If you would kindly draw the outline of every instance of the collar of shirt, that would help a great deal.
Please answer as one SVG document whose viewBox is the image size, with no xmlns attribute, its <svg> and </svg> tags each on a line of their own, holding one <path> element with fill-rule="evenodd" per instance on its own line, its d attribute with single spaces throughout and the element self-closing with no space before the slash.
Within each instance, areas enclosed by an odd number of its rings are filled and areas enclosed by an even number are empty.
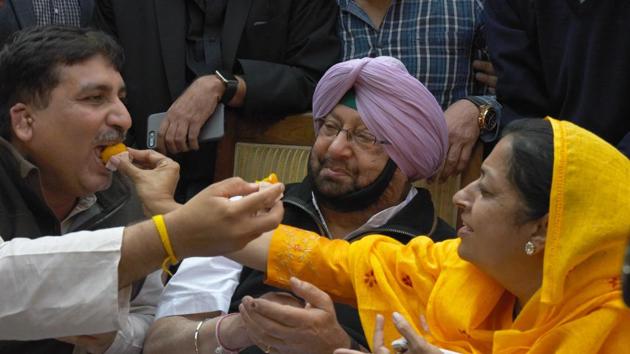
<svg viewBox="0 0 630 354">
<path fill-rule="evenodd" d="M 24 179 L 28 178 L 31 173 L 37 171 L 37 167 L 23 157 L 23 155 L 9 142 L 3 138 L 0 138 L 0 146 L 5 149 L 11 154 L 13 158 L 17 163 L 18 168 L 20 177 Z"/>
<path fill-rule="evenodd" d="M 367 14 L 362 8 L 353 1 L 349 0 L 338 0 L 338 4 L 341 12 L 345 12 L 344 11 L 349 13 L 358 17 L 362 20 L 367 24 L 371 25 L 374 30 L 379 30 L 376 28 Z"/>
<path fill-rule="evenodd" d="M 61 221 L 60 225 L 62 234 L 72 231 L 72 226 L 76 221 L 85 217 L 89 217 L 96 213 L 100 212 L 100 208 L 96 207 L 97 198 L 95 194 L 92 194 L 87 196 L 79 198 L 75 206 L 65 219 Z"/>
<path fill-rule="evenodd" d="M 4 139 L 0 137 L 0 145 L 10 153 L 16 162 L 20 177 L 25 180 L 29 188 L 37 192 L 39 196 L 43 199 L 40 184 L 39 169 L 22 155 L 13 145 Z M 97 199 L 95 193 L 78 199 L 76 204 L 69 214 L 60 224 L 62 234 L 71 230 L 71 227 L 75 220 L 83 216 L 85 211 L 92 209 L 93 212 L 98 212 L 97 208 L 92 208 L 96 205 Z"/>
<path fill-rule="evenodd" d="M 345 237 L 347 238 L 351 236 L 374 229 L 378 228 L 384 225 L 395 215 L 402 209 L 411 202 L 418 193 L 416 189 L 412 187 L 404 200 L 398 204 L 380 211 L 369 218 L 367 222 Z M 331 235 L 328 226 L 318 205 L 314 194 L 312 192 L 312 200 L 314 205 L 323 224 L 325 230 L 327 234 Z"/>
</svg>

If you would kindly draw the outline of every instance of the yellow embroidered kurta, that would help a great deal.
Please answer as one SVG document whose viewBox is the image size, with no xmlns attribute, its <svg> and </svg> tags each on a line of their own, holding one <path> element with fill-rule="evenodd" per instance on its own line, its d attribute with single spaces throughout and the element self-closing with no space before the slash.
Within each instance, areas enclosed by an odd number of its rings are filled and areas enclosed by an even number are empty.
<svg viewBox="0 0 630 354">
<path fill-rule="evenodd" d="M 366 335 L 371 342 L 376 314 L 390 315 L 394 310 L 403 314 L 428 341 L 443 348 L 463 353 L 618 353 L 630 351 L 630 311 L 622 305 L 619 276 L 625 244 L 630 236 L 630 161 L 614 148 L 592 134 L 568 122 L 550 119 L 554 133 L 554 166 L 548 230 L 544 260 L 542 286 L 524 307 L 516 319 L 512 320 L 514 297 L 495 281 L 471 264 L 459 258 L 457 251 L 459 239 L 436 243 L 421 235 L 405 245 L 384 236 L 369 236 L 352 244 L 339 240 L 332 241 L 313 233 L 285 226 L 276 229 L 271 242 L 268 263 L 268 283 L 286 288 L 290 277 L 294 276 L 313 283 L 330 294 L 337 300 L 357 306 Z M 390 321 L 385 322 L 385 344 L 400 336 Z"/>
</svg>

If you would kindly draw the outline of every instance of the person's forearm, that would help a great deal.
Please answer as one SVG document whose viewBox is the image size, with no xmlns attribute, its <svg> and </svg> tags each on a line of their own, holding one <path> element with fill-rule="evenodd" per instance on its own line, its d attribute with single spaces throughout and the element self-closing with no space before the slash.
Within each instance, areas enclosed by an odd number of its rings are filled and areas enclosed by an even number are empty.
<svg viewBox="0 0 630 354">
<path fill-rule="evenodd" d="M 269 231 L 248 243 L 245 247 L 238 251 L 225 255 L 229 258 L 250 268 L 265 272 L 266 271 L 269 248 L 272 237 L 274 231 Z"/>
<path fill-rule="evenodd" d="M 150 203 L 145 203 L 144 205 L 146 210 L 145 213 L 146 215 L 148 211 L 148 216 L 150 217 L 154 215 L 161 214 L 165 214 L 174 210 L 182 206 L 183 205 L 178 203 L 172 199 L 164 199 L 162 200 Z"/>
<path fill-rule="evenodd" d="M 120 260 L 118 268 L 119 280 L 119 288 L 123 288 L 140 279 L 153 271 L 159 269 L 167 255 L 161 239 L 153 220 L 149 220 L 124 228 Z M 190 252 L 190 245 L 183 241 L 189 231 L 186 227 L 186 220 L 171 214 L 164 215 L 164 221 L 173 250 L 179 260 L 191 256 Z"/>
<path fill-rule="evenodd" d="M 142 278 L 153 271 L 159 268 L 166 255 L 156 228 L 152 221 L 148 220 L 125 228 L 123 236 L 120 261 L 118 267 L 118 272 L 119 276 L 118 280 L 119 288 L 123 288 Z"/>
<path fill-rule="evenodd" d="M 185 316 L 172 316 L 161 318 L 154 322 L 147 336 L 144 346 L 144 354 L 195 353 L 194 333 L 199 322 L 205 318 L 211 315 L 204 312 L 204 314 L 198 314 Z M 200 329 L 200 333 L 198 337 L 199 354 L 212 353 L 210 346 L 206 344 L 206 340 L 214 340 L 214 328 L 217 319 L 213 318 L 204 322 L 203 326 Z M 204 343 L 203 347 L 200 342 Z M 212 329 L 211 333 L 208 331 Z"/>
<path fill-rule="evenodd" d="M 219 319 L 218 312 L 180 316 L 172 316 L 161 318 L 154 323 L 145 341 L 144 354 L 195 353 L 195 333 L 200 322 L 207 318 L 199 329 L 197 339 L 197 348 L 199 354 L 213 354 L 218 346 L 215 330 Z M 221 323 L 221 337 L 222 343 L 231 349 L 242 348 L 253 345 L 246 334 L 238 316 L 230 316 Z"/>
<path fill-rule="evenodd" d="M 250 185 L 235 178 L 214 184 L 204 190 L 184 205 L 164 215 L 163 219 L 174 255 L 178 260 L 194 256 L 211 256 L 229 252 L 243 247 L 253 237 L 263 231 L 277 226 L 282 214 L 282 205 L 278 199 L 283 189 L 281 184 L 252 194 L 247 200 L 237 202 L 228 209 L 226 199 L 214 195 L 237 195 L 238 191 L 250 191 Z M 119 266 L 119 284 L 121 288 L 159 268 L 167 255 L 156 227 L 151 219 L 124 229 Z M 265 268 L 269 239 L 261 239 L 256 242 L 261 250 L 248 248 L 248 252 L 244 253 L 246 264 Z"/>
</svg>

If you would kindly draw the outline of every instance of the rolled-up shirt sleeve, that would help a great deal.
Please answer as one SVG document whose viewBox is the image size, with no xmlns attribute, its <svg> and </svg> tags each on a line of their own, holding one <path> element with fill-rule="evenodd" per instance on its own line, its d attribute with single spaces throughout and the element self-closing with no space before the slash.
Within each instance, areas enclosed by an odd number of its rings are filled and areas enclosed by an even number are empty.
<svg viewBox="0 0 630 354">
<path fill-rule="evenodd" d="M 123 227 L 94 231 L 84 231 L 71 233 L 61 236 L 41 237 L 34 240 L 22 238 L 17 238 L 4 242 L 0 237 L 0 340 L 33 340 L 86 334 L 103 333 L 119 330 L 128 319 L 130 288 L 118 290 L 118 266 L 121 254 Z"/>
<path fill-rule="evenodd" d="M 164 288 L 161 279 L 162 270 L 158 270 L 147 276 L 139 293 L 131 302 L 127 320 L 118 331 L 113 343 L 109 347 L 104 354 L 133 354 L 141 352 L 146 335 L 153 321 L 158 301 Z M 87 351 L 80 351 L 76 349 L 73 354 L 87 353 Z"/>
</svg>

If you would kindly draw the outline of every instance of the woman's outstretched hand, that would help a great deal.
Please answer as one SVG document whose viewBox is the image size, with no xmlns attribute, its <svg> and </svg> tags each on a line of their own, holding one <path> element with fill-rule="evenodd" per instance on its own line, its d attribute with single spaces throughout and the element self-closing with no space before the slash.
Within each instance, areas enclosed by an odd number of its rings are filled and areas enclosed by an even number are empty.
<svg viewBox="0 0 630 354">
<path fill-rule="evenodd" d="M 403 337 L 393 342 L 392 344 L 396 343 L 395 349 L 396 353 L 417 354 L 444 354 L 441 350 L 425 341 L 413 328 L 403 316 L 394 311 L 393 318 L 394 324 L 399 332 Z M 384 326 L 384 319 L 382 315 L 377 315 L 373 339 L 373 354 L 390 354 L 390 350 L 384 345 L 384 336 L 383 332 Z M 333 354 L 362 354 L 362 352 L 348 349 L 336 349 Z"/>
</svg>

